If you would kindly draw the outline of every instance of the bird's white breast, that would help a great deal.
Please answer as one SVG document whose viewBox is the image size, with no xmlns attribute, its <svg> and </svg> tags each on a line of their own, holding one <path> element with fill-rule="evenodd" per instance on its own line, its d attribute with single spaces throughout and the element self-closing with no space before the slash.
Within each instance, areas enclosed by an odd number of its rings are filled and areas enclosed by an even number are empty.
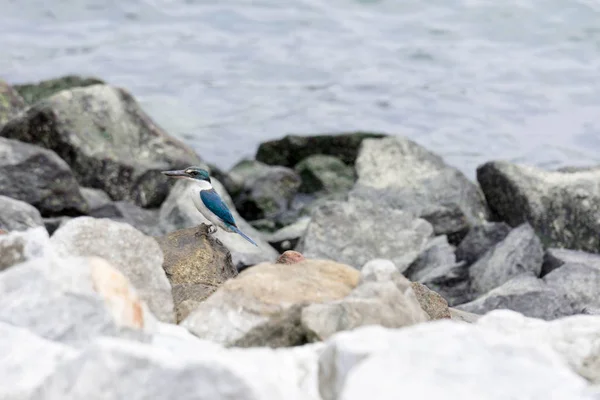
<svg viewBox="0 0 600 400">
<path fill-rule="evenodd" d="M 209 190 L 214 188 L 209 182 L 204 181 L 192 180 L 193 184 L 190 187 L 190 193 L 193 202 L 198 211 L 211 223 L 216 225 L 225 229 L 225 227 L 221 219 L 209 210 L 205 205 L 200 196 L 200 192 L 203 190 Z"/>
</svg>

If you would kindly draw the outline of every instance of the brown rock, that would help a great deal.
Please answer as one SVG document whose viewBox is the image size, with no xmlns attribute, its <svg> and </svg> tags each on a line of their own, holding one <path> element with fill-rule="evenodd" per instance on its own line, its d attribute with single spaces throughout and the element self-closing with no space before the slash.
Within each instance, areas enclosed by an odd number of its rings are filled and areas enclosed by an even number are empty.
<svg viewBox="0 0 600 400">
<path fill-rule="evenodd" d="M 0 235 L 3 235 L 9 233 L 7 231 L 0 229 Z"/>
<path fill-rule="evenodd" d="M 426 287 L 425 285 L 417 282 L 412 282 L 411 286 L 422 308 L 429 316 L 431 320 L 444 319 L 452 318 L 449 310 L 447 301 L 442 296 Z"/>
<path fill-rule="evenodd" d="M 208 297 L 221 285 L 227 280 L 236 276 L 237 272 L 232 262 L 231 253 L 219 240 L 208 234 L 208 225 L 202 224 L 197 227 L 178 230 L 161 237 L 155 238 L 162 250 L 164 257 L 163 267 L 171 284 L 178 322 L 184 319 L 195 309 L 197 305 Z"/>
<path fill-rule="evenodd" d="M 233 344 L 253 329 L 275 318 L 281 317 L 283 311 L 300 304 L 319 303 L 343 298 L 357 285 L 360 277 L 359 271 L 347 265 L 327 260 L 305 260 L 282 268 L 281 264 L 262 263 L 241 272 L 238 277 L 227 281 L 182 322 L 181 324 L 199 337 L 225 344 Z"/>
<path fill-rule="evenodd" d="M 305 260 L 304 256 L 300 253 L 295 251 L 289 250 L 288 250 L 279 256 L 276 262 L 278 264 L 294 264 Z"/>
</svg>

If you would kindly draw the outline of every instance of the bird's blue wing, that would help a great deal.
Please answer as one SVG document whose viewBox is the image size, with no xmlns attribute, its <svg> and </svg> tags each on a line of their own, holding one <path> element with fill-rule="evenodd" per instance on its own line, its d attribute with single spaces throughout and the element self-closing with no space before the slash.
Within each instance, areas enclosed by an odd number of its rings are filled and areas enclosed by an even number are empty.
<svg viewBox="0 0 600 400">
<path fill-rule="evenodd" d="M 217 192 L 213 189 L 207 190 L 201 190 L 200 195 L 201 199 L 207 208 L 222 220 L 226 223 L 231 225 L 236 226 L 234 219 L 230 211 L 225 203 L 221 198 Z"/>
</svg>

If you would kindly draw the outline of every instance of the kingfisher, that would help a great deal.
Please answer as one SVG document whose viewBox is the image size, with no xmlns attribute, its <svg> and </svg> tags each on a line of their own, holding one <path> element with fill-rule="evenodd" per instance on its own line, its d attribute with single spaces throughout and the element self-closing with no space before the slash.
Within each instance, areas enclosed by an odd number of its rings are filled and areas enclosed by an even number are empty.
<svg viewBox="0 0 600 400">
<path fill-rule="evenodd" d="M 251 243 L 258 246 L 255 242 L 239 229 L 229 209 L 226 204 L 212 186 L 211 179 L 208 172 L 204 169 L 197 167 L 191 166 L 183 170 L 161 171 L 164 175 L 175 178 L 186 179 L 194 183 L 191 188 L 192 201 L 199 212 L 209 221 L 214 225 L 209 225 L 209 233 L 212 234 L 216 232 L 218 227 L 227 232 L 238 234 Z"/>
</svg>

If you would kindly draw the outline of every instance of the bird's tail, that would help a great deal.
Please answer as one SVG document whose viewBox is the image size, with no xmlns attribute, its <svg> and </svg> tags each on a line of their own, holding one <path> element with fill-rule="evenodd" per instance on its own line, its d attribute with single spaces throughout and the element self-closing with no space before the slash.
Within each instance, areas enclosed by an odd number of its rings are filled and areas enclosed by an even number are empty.
<svg viewBox="0 0 600 400">
<path fill-rule="evenodd" d="M 235 226 L 231 225 L 227 226 L 234 232 L 240 235 L 248 241 L 258 247 L 258 245 L 249 237 L 245 234 L 238 228 Z"/>
</svg>

